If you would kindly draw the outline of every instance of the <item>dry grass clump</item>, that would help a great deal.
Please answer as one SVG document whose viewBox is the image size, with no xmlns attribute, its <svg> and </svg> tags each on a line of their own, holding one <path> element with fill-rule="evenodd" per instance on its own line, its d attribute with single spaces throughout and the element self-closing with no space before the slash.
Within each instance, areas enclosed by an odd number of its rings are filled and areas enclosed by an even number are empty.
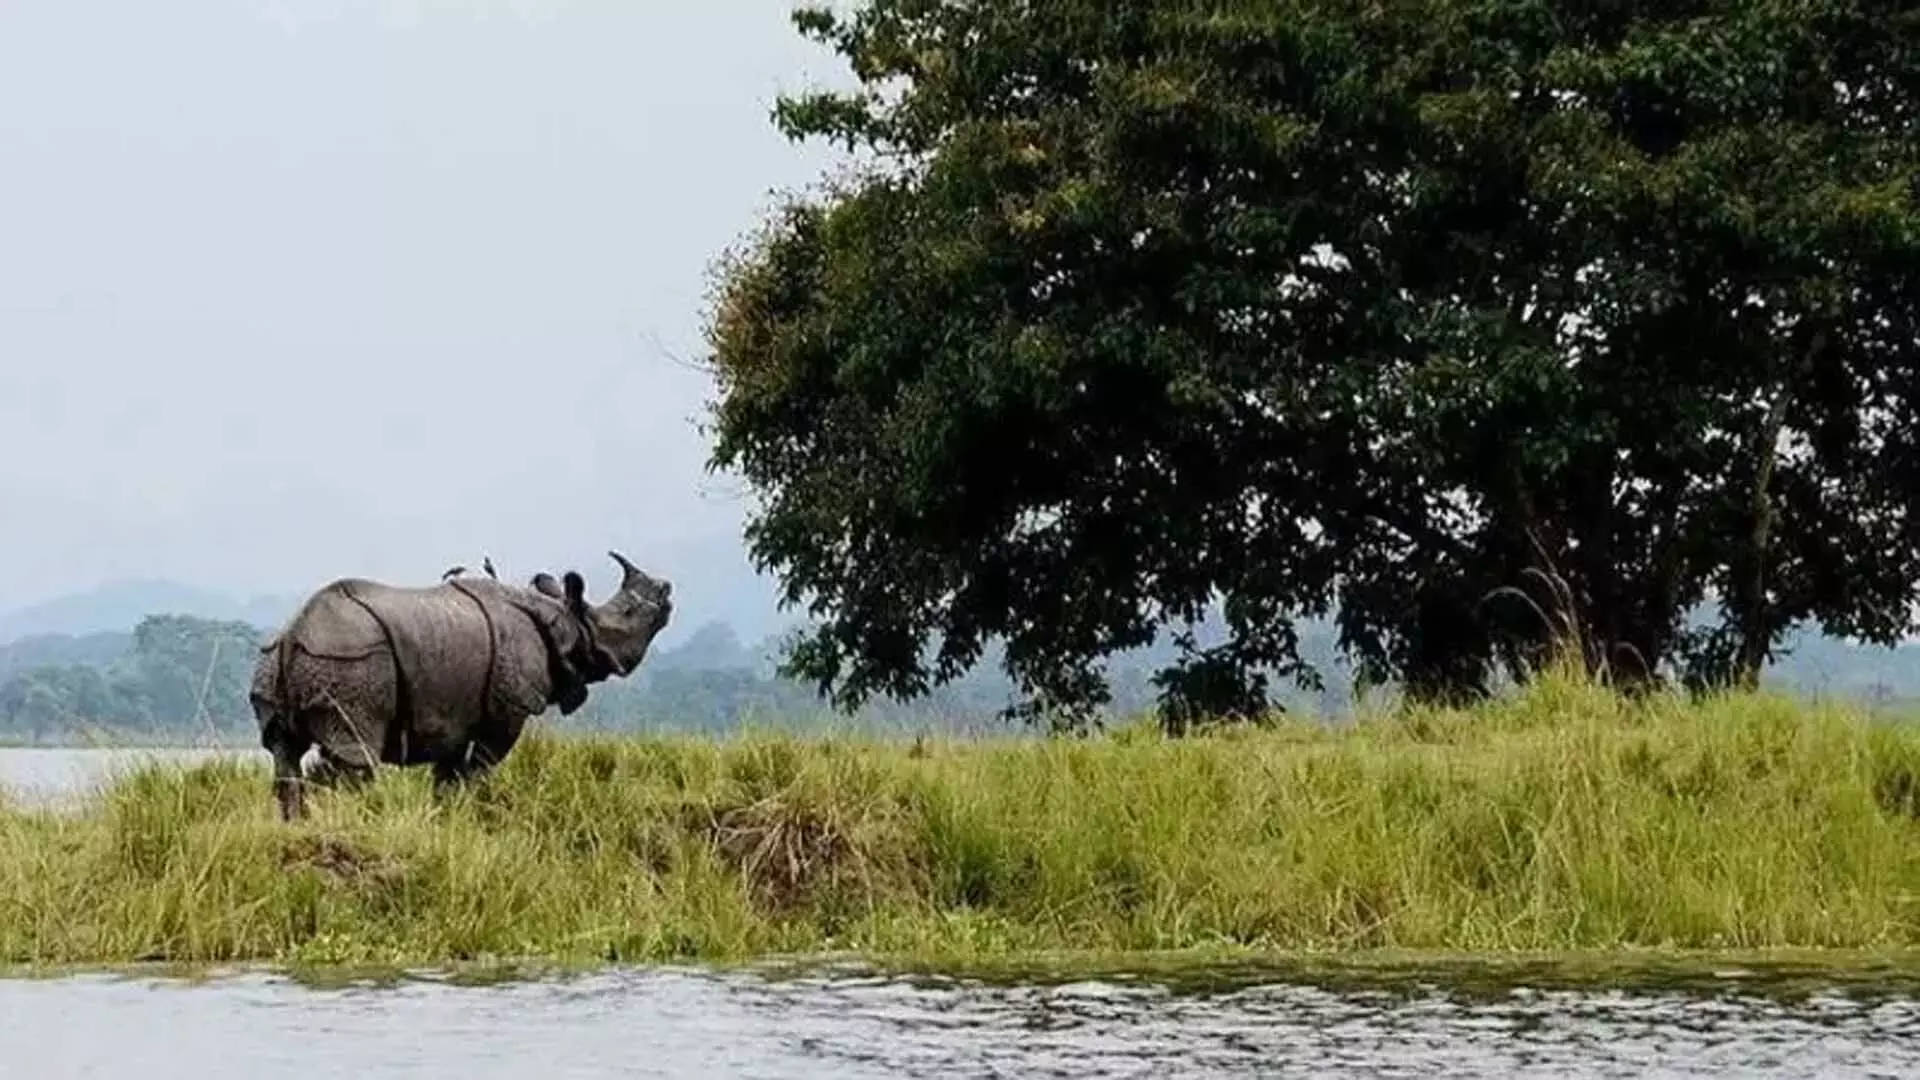
<svg viewBox="0 0 1920 1080">
<path fill-rule="evenodd" d="M 317 795 L 311 821 L 291 827 L 274 820 L 264 761 L 140 769 L 108 787 L 74 815 L 0 806 L 0 962 L 243 961 L 438 963 L 496 956 L 572 962 L 736 958 L 831 949 L 966 960 L 1038 951 L 1413 949 L 1447 951 L 1920 947 L 1920 732 L 1847 711 L 1749 695 L 1696 704 L 1661 697 L 1635 702 L 1556 676 L 1509 700 L 1466 711 L 1409 710 L 1336 731 L 1303 724 L 1166 741 L 1144 726 L 1099 739 L 922 743 L 754 735 L 729 741 L 530 738 L 488 783 L 439 803 L 422 774 L 386 773 L 366 791 Z"/>
</svg>

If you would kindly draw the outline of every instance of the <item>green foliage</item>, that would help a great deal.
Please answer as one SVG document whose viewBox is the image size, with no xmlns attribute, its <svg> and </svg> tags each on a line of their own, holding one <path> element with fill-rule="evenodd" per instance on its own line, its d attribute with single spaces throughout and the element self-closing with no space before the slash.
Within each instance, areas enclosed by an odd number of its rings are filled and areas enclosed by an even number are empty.
<svg viewBox="0 0 1920 1080">
<path fill-rule="evenodd" d="M 178 615 L 153 615 L 142 620 L 132 634 L 130 648 L 118 655 L 92 650 L 79 638 L 73 651 L 83 659 L 79 662 L 29 667 L 0 682 L 0 737 L 38 742 L 68 736 L 82 729 L 200 736 L 252 734 L 254 720 L 246 697 L 261 634 L 245 623 L 213 621 Z"/>
<path fill-rule="evenodd" d="M 127 632 L 104 632 L 81 635 L 37 634 L 0 644 L 0 681 L 31 669 L 56 666 L 105 666 L 128 652 L 132 646 L 132 635 Z"/>
<path fill-rule="evenodd" d="M 1342 645 L 1370 674 L 1442 700 L 1486 689 L 1498 663 L 1522 676 L 1545 657 L 1551 625 L 1574 624 L 1592 669 L 1646 677 L 1671 668 L 1703 687 L 1751 677 L 1796 623 L 1888 643 L 1908 629 L 1920 558 L 1913 478 L 1920 463 L 1920 18 L 1907 5 L 1867 0 L 1570 4 L 1515 0 L 924 3 L 872 0 L 847 15 L 804 9 L 795 24 L 845 58 L 861 88 L 782 99 L 776 117 L 784 132 L 864 150 L 871 167 L 783 210 L 725 265 L 713 314 L 715 467 L 737 470 L 763 499 L 748 528 L 753 555 L 818 622 L 786 664 L 845 703 L 922 694 L 978 664 L 993 641 L 1034 710 L 1081 716 L 1108 695 L 1096 662 L 1219 607 L 1229 633 L 1210 647 L 1192 640 L 1160 676 L 1167 723 L 1261 711 L 1274 675 L 1314 680 L 1299 654 L 1295 620 L 1337 610 Z M 1501 587 L 1532 587 L 1531 569 L 1566 586 L 1487 603 Z M 1715 624 L 1695 630 L 1682 617 L 1708 600 L 1722 607 Z"/>
<path fill-rule="evenodd" d="M 1474 952 L 1915 948 L 1920 938 L 1920 728 L 1746 695 L 1693 704 L 1662 694 L 1635 701 L 1557 675 L 1474 712 L 1414 708 L 1339 730 L 1292 724 L 1176 740 L 1139 727 L 1111 739 L 882 740 L 761 735 L 732 739 L 530 739 L 485 783 L 436 803 L 427 776 L 388 769 L 363 791 L 316 793 L 307 823 L 276 821 L 264 761 L 141 768 L 70 813 L 0 808 L 0 963 L 233 962 L 436 964 L 491 958 L 600 963 L 842 950 L 932 962 L 970 961 L 1043 951 Z"/>
</svg>

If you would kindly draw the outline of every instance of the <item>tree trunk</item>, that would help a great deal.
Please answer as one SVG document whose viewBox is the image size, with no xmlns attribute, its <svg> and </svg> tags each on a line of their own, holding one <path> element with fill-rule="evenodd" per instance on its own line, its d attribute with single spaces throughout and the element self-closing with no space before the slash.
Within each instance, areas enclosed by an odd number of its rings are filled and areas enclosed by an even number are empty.
<svg viewBox="0 0 1920 1080">
<path fill-rule="evenodd" d="M 1780 388 L 1763 422 L 1755 448 L 1756 465 L 1748 510 L 1748 533 L 1744 558 L 1744 579 L 1739 586 L 1742 597 L 1738 608 L 1739 642 L 1734 675 L 1741 689 L 1757 690 L 1761 671 L 1770 653 L 1773 633 L 1767 605 L 1767 569 L 1774 519 L 1772 484 L 1778 457 L 1778 443 L 1792 398 L 1793 386 L 1790 382 Z M 1801 371 L 1810 370 L 1827 344 L 1824 331 L 1816 331 L 1800 364 Z"/>
</svg>

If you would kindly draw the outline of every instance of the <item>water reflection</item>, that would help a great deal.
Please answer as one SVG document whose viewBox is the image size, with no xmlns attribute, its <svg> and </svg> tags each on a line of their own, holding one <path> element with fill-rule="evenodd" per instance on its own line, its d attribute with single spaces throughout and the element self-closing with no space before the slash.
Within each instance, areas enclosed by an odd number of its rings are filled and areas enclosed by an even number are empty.
<svg viewBox="0 0 1920 1080">
<path fill-rule="evenodd" d="M 250 754 L 264 760 L 259 751 L 247 746 L 220 748 L 32 748 L 0 747 L 0 792 L 8 798 L 27 805 L 52 806 L 69 805 L 106 782 L 154 761 L 189 766 L 220 757 L 244 759 Z"/>
<path fill-rule="evenodd" d="M 973 980 L 809 975 L 780 977 L 662 969 L 480 987 L 416 980 L 389 986 L 310 987 L 281 978 L 250 976 L 197 985 L 99 977 L 0 982 L 0 1061 L 20 1076 L 256 1077 L 296 1069 L 369 1077 L 575 1077 L 602 1076 L 851 1077 L 1337 1075 L 1381 1077 L 1908 1077 L 1920 1075 L 1920 1008 L 1914 997 L 1855 988 L 1780 997 L 1729 986 L 1717 992 L 1515 988 L 1500 995 L 1296 983 L 1228 986 L 1188 993 L 1155 982 L 998 985 Z"/>
</svg>

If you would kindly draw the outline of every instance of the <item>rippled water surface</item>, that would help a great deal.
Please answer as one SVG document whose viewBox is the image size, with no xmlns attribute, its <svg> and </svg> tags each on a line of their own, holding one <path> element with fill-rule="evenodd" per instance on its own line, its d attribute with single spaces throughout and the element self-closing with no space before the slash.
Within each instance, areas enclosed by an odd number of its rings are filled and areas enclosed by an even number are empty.
<svg viewBox="0 0 1920 1080">
<path fill-rule="evenodd" d="M 283 1076 L 563 1078 L 612 1076 L 717 1077 L 1345 1076 L 1438 1079 L 1454 1077 L 1920 1077 L 1920 990 L 1912 980 L 1803 976 L 1788 982 L 1706 975 L 1618 980 L 1640 989 L 1597 989 L 1528 976 L 1380 972 L 1366 978 L 1241 970 L 1158 978 L 1010 985 L 975 980 L 660 970 L 477 986 L 432 979 L 327 987 L 259 974 L 198 981 L 137 977 L 0 978 L 0 1076 L 218 1080 Z M 0 750 L 0 785 L 36 800 L 68 797 L 132 764 L 154 756 L 196 758 L 207 752 Z"/>
<path fill-rule="evenodd" d="M 771 978 L 740 974 L 659 971 L 485 986 L 424 982 L 324 990 L 261 975 L 189 984 L 101 977 L 0 981 L 0 1059 L 10 1077 L 254 1078 L 297 1074 L 374 1078 L 675 1076 L 699 1077 L 1348 1076 L 1395 1077 L 1911 1077 L 1920 1075 L 1920 1009 L 1912 998 L 1853 991 L 1779 999 L 1739 993 L 1518 990 L 1468 997 L 1429 988 L 1369 989 L 1277 984 L 1190 991 L 1113 982 L 1010 987 L 971 982 L 841 977 Z"/>
</svg>

